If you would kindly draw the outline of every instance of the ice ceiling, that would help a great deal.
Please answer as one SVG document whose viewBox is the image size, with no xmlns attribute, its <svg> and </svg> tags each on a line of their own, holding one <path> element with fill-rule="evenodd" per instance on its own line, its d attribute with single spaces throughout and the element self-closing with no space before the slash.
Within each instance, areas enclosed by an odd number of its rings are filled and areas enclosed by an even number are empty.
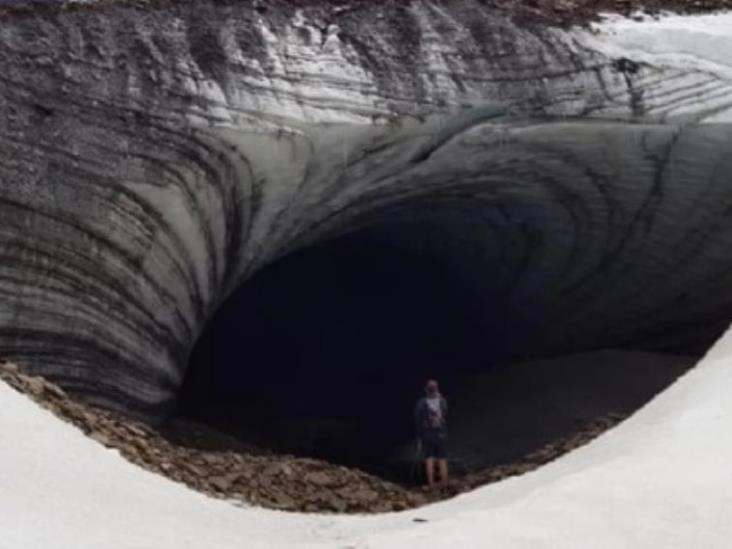
<svg viewBox="0 0 732 549">
<path fill-rule="evenodd" d="M 149 8 L 118 5 L 10 14 L 0 34 L 0 254 L 0 353 L 30 371 L 47 375 L 90 400 L 150 419 L 164 418 L 175 406 L 193 346 L 229 297 L 280 258 L 357 233 L 389 245 L 389 252 L 421 257 L 436 269 L 416 286 L 443 272 L 451 292 L 459 292 L 471 329 L 500 336 L 500 356 L 527 357 L 612 346 L 698 354 L 724 329 L 732 309 L 730 256 L 732 193 L 729 148 L 732 130 L 723 124 L 693 124 L 706 113 L 698 95 L 726 96 L 726 85 L 710 72 L 671 66 L 629 65 L 549 31 L 520 29 L 478 2 L 466 0 L 441 7 L 427 2 L 342 13 L 320 6 L 297 9 L 285 2 L 263 14 L 249 6 L 210 2 Z M 698 91 L 695 99 L 681 92 L 690 86 Z"/>
</svg>

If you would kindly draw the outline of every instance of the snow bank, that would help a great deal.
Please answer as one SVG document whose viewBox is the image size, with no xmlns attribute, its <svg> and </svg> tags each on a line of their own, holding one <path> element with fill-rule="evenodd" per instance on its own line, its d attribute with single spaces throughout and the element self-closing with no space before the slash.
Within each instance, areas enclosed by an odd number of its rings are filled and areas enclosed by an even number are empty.
<svg viewBox="0 0 732 549">
<path fill-rule="evenodd" d="M 727 548 L 732 534 L 732 479 L 727 458 L 732 450 L 732 403 L 726 394 L 732 383 L 732 331 L 719 342 L 706 360 L 630 419 L 591 444 L 539 470 L 427 508 L 377 517 L 309 516 L 239 507 L 201 495 L 132 465 L 4 385 L 0 385 L 2 452 L 0 463 L 0 544 L 3 549 L 104 548 L 124 549 L 280 547 L 387 548 L 421 547 L 582 548 Z M 413 522 L 418 516 L 428 522 Z"/>
<path fill-rule="evenodd" d="M 728 89 L 732 76 L 732 12 L 714 15 L 692 16 L 669 15 L 659 18 L 647 18 L 641 22 L 615 15 L 608 15 L 606 20 L 591 31 L 579 30 L 570 33 L 577 44 L 614 58 L 624 58 L 659 69 L 672 67 L 690 72 L 682 77 L 687 80 L 686 84 L 678 82 L 671 86 L 666 86 L 662 77 L 650 75 L 649 80 L 656 80 L 659 85 L 656 98 L 653 86 L 648 86 L 644 101 L 651 104 L 658 103 L 657 110 L 663 112 L 663 118 L 678 118 L 686 114 L 694 121 L 700 106 L 689 99 L 696 99 L 707 113 L 703 116 L 702 122 L 732 122 L 732 99 Z M 710 81 L 700 80 L 699 75 L 711 77 Z"/>
</svg>

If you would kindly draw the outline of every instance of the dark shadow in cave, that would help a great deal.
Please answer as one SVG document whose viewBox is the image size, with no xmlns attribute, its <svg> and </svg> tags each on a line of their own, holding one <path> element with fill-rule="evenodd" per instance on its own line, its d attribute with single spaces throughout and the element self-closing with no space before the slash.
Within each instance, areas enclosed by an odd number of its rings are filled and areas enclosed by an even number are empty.
<svg viewBox="0 0 732 549">
<path fill-rule="evenodd" d="M 506 309 L 501 303 L 479 314 L 472 299 L 439 257 L 390 245 L 383 232 L 363 230 L 292 253 L 259 272 L 231 296 L 209 324 L 192 353 L 180 401 L 180 416 L 204 423 L 258 447 L 355 466 L 398 480 L 407 481 L 413 452 L 412 408 L 426 377 L 438 377 L 452 405 L 452 458 L 472 468 L 514 460 L 555 438 L 569 434 L 576 422 L 610 412 L 631 413 L 695 363 L 694 357 L 603 353 L 530 367 L 498 365 L 506 360 L 508 342 L 518 339 L 504 332 Z M 601 374 L 592 364 L 604 367 Z"/>
<path fill-rule="evenodd" d="M 413 435 L 412 408 L 425 378 L 438 376 L 447 392 L 459 374 L 485 366 L 485 349 L 497 349 L 502 339 L 498 333 L 493 341 L 484 336 L 464 297 L 437 259 L 391 247 L 361 231 L 289 255 L 260 272 L 231 297 L 210 324 L 192 354 L 181 401 L 181 413 L 251 442 L 282 451 L 375 469 L 397 445 Z"/>
</svg>

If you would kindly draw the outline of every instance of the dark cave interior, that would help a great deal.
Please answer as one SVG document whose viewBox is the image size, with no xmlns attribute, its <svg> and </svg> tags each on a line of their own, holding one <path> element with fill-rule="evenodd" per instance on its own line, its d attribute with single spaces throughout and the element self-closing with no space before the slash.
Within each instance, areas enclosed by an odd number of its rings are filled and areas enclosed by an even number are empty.
<svg viewBox="0 0 732 549">
<path fill-rule="evenodd" d="M 183 414 L 209 423 L 245 439 L 273 446 L 277 449 L 356 465 L 381 459 L 384 453 L 413 434 L 412 408 L 426 377 L 438 377 L 447 393 L 455 377 L 463 372 L 484 367 L 484 348 L 497 348 L 501 338 L 487 342 L 475 318 L 440 263 L 429 256 L 405 253 L 363 233 L 355 233 L 291 254 L 259 273 L 237 291 L 220 310 L 192 354 L 181 405 Z"/>
<path fill-rule="evenodd" d="M 691 358 L 663 367 L 615 386 L 588 368 L 588 379 L 576 386 L 561 380 L 538 389 L 554 400 L 550 406 L 565 406 L 569 411 L 554 423 L 549 412 L 540 428 L 541 398 L 522 388 L 531 385 L 524 370 L 517 369 L 513 379 L 496 387 L 496 383 L 477 398 L 499 403 L 491 410 L 513 424 L 511 429 L 487 425 L 482 435 L 481 421 L 470 417 L 476 401 L 474 380 L 506 363 L 515 334 L 506 334 L 505 307 L 497 305 L 486 315 L 484 301 L 470 294 L 438 256 L 391 244 L 388 227 L 377 230 L 360 230 L 291 253 L 264 268 L 232 294 L 210 322 L 192 352 L 179 404 L 179 416 L 201 422 L 256 446 L 362 468 L 396 480 L 404 480 L 408 461 L 414 438 L 413 408 L 427 378 L 438 378 L 447 397 L 465 395 L 453 407 L 457 421 L 475 428 L 457 428 L 458 445 L 478 434 L 486 444 L 504 448 L 487 459 L 493 462 L 514 458 L 565 432 L 577 416 L 638 408 L 694 363 Z M 506 411 L 533 398 L 538 404 L 517 415 Z M 594 408 L 599 399 L 592 392 L 607 392 L 607 406 Z"/>
</svg>

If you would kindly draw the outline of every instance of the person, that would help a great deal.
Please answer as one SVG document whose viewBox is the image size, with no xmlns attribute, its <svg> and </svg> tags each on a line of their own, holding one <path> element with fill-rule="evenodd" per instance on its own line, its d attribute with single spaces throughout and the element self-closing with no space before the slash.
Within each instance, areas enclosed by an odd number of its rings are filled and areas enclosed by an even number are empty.
<svg viewBox="0 0 732 549">
<path fill-rule="evenodd" d="M 435 489 L 438 485 L 435 476 L 437 464 L 441 486 L 446 487 L 448 483 L 447 438 L 447 418 L 448 408 L 446 399 L 441 395 L 438 382 L 431 378 L 425 385 L 425 396 L 419 399 L 416 406 L 415 414 L 418 442 L 424 460 L 428 484 L 431 489 Z"/>
</svg>

